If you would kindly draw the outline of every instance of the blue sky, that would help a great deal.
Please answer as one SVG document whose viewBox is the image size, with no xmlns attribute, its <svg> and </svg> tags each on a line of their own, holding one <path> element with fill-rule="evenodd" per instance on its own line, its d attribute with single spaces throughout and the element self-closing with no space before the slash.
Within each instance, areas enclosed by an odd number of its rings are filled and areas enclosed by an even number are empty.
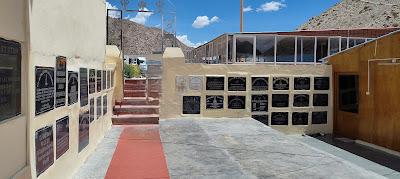
<svg viewBox="0 0 400 179">
<path fill-rule="evenodd" d="M 166 11 L 176 11 L 177 22 L 176 26 L 177 34 L 181 41 L 193 46 L 209 41 L 222 34 L 228 32 L 235 32 L 239 31 L 239 14 L 240 0 L 164 0 Z M 269 31 L 292 31 L 312 17 L 320 14 L 341 0 L 244 0 L 246 9 L 250 11 L 244 13 L 244 31 L 250 32 Z M 127 18 L 145 25 L 159 27 L 161 23 L 161 19 L 158 13 L 139 13 L 141 14 L 131 13 Z M 146 8 L 149 10 L 156 10 L 155 4 L 157 0 L 145 0 L 147 5 Z M 107 0 L 109 7 L 120 8 L 120 0 Z M 138 4 L 139 0 L 130 0 L 129 9 L 138 9 Z"/>
</svg>

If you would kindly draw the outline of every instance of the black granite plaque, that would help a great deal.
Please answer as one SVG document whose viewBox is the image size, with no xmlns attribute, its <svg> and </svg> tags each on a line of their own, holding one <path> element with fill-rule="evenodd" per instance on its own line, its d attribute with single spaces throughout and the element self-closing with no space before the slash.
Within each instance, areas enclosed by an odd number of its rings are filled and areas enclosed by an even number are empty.
<svg viewBox="0 0 400 179">
<path fill-rule="evenodd" d="M 206 80 L 206 90 L 224 90 L 225 77 L 207 77 Z"/>
<path fill-rule="evenodd" d="M 103 109 L 103 115 L 106 115 L 108 111 L 107 108 L 108 107 L 107 102 L 107 94 L 103 96 L 103 107 L 102 105 Z"/>
<path fill-rule="evenodd" d="M 89 112 L 90 123 L 91 123 L 93 122 L 95 117 L 94 114 L 95 105 L 94 98 L 91 98 L 89 104 L 90 107 Z"/>
<path fill-rule="evenodd" d="M 55 96 L 54 93 L 54 68 L 50 67 L 37 67 L 35 68 L 36 78 L 35 88 L 36 94 L 35 99 L 36 107 L 35 114 L 37 115 L 50 111 L 54 109 Z"/>
<path fill-rule="evenodd" d="M 294 80 L 294 90 L 310 90 L 310 77 L 295 77 Z"/>
<path fill-rule="evenodd" d="M 244 96 L 228 96 L 228 109 L 245 109 L 246 107 L 246 97 Z"/>
<path fill-rule="evenodd" d="M 292 124 L 295 125 L 308 125 L 308 112 L 293 112 L 292 115 Z"/>
<path fill-rule="evenodd" d="M 269 78 L 267 77 L 252 77 L 252 90 L 255 91 L 264 91 L 268 90 L 268 86 Z"/>
<path fill-rule="evenodd" d="M 111 73 L 108 69 L 107 74 L 107 89 L 110 89 L 111 87 Z"/>
<path fill-rule="evenodd" d="M 309 95 L 307 94 L 294 94 L 293 105 L 295 107 L 308 107 L 309 105 Z"/>
<path fill-rule="evenodd" d="M 102 98 L 100 95 L 98 98 L 97 96 L 96 102 L 97 106 L 96 111 L 96 117 L 97 115 L 96 119 L 99 119 L 102 115 Z"/>
<path fill-rule="evenodd" d="M 229 77 L 228 80 L 228 91 L 246 91 L 246 77 Z"/>
<path fill-rule="evenodd" d="M 56 60 L 56 107 L 58 107 L 65 106 L 66 102 L 66 61 L 66 57 L 58 56 Z"/>
<path fill-rule="evenodd" d="M 312 115 L 312 124 L 327 124 L 327 111 L 322 111 L 324 112 L 313 112 Z"/>
<path fill-rule="evenodd" d="M 315 77 L 314 80 L 314 90 L 329 90 L 330 88 L 330 84 L 329 86 L 330 82 L 329 77 Z"/>
<path fill-rule="evenodd" d="M 74 104 L 78 102 L 78 85 L 79 87 L 78 78 L 78 72 L 68 71 L 68 105 L 70 105 Z"/>
<path fill-rule="evenodd" d="M 86 106 L 88 103 L 88 73 L 86 68 L 80 68 L 80 106 Z"/>
<path fill-rule="evenodd" d="M 268 126 L 269 125 L 268 116 L 269 115 L 252 115 L 252 118 Z"/>
<path fill-rule="evenodd" d="M 284 107 L 288 107 L 289 105 L 289 95 L 287 94 L 272 94 L 272 107 L 280 107 L 280 108 Z"/>
<path fill-rule="evenodd" d="M 272 112 L 271 117 L 271 125 L 288 125 L 288 112 Z"/>
<path fill-rule="evenodd" d="M 201 109 L 200 111 L 201 97 L 199 96 L 183 96 L 183 114 L 200 114 Z"/>
<path fill-rule="evenodd" d="M 214 95 L 207 95 L 206 98 L 206 108 L 209 109 L 223 109 L 224 107 L 224 96 L 220 95 L 222 96 Z"/>
<path fill-rule="evenodd" d="M 57 159 L 63 155 L 69 148 L 69 117 L 67 116 L 64 117 L 56 121 L 56 157 Z"/>
<path fill-rule="evenodd" d="M 328 106 L 328 100 L 329 102 L 328 94 L 314 94 L 313 97 L 313 106 Z"/>
<path fill-rule="evenodd" d="M 106 80 L 107 82 L 107 77 L 106 72 L 104 69 L 102 72 L 102 90 L 108 89 L 105 87 L 107 87 L 106 84 L 107 86 Z"/>
<path fill-rule="evenodd" d="M 96 78 L 97 82 L 97 92 L 101 92 L 102 90 L 102 74 L 101 70 L 97 70 L 96 74 L 97 72 L 97 80 Z"/>
<path fill-rule="evenodd" d="M 287 77 L 274 77 L 273 80 L 273 89 L 276 90 L 289 90 L 289 78 Z"/>
<path fill-rule="evenodd" d="M 251 103 L 252 103 L 251 111 L 254 112 L 267 112 L 268 110 L 268 95 L 252 95 Z"/>
<path fill-rule="evenodd" d="M 94 69 L 90 69 L 89 72 L 89 94 L 92 94 L 96 92 L 96 70 Z"/>
<path fill-rule="evenodd" d="M 54 163 L 53 140 L 53 130 L 52 126 L 47 126 L 36 131 L 35 134 L 35 146 L 36 166 L 36 173 L 37 177 L 45 171 Z"/>
<path fill-rule="evenodd" d="M 80 153 L 89 143 L 89 130 L 90 124 L 89 115 L 89 111 L 84 111 L 86 112 L 81 112 L 79 115 L 79 145 L 78 147 Z"/>
</svg>

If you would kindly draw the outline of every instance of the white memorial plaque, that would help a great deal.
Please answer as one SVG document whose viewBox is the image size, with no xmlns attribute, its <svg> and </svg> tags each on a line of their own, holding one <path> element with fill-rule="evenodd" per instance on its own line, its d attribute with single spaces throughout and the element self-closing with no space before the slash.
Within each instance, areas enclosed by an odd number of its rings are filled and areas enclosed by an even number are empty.
<svg viewBox="0 0 400 179">
<path fill-rule="evenodd" d="M 186 84 L 187 82 L 185 76 L 176 76 L 175 83 L 176 87 L 176 91 L 180 92 L 184 92 L 186 88 Z"/>
<path fill-rule="evenodd" d="M 202 78 L 204 77 L 200 76 L 190 76 L 189 79 L 190 80 L 189 84 L 189 88 L 190 90 L 199 91 L 202 89 L 202 80 L 203 82 Z"/>
</svg>

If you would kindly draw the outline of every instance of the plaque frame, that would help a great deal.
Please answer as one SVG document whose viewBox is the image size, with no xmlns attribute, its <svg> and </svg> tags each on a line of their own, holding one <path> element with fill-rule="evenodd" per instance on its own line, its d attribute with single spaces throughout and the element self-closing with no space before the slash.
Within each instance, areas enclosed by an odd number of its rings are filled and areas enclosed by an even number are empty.
<svg viewBox="0 0 400 179">
<path fill-rule="evenodd" d="M 197 115 L 201 114 L 201 96 L 183 96 L 182 99 L 182 114 L 185 115 Z M 191 100 L 186 103 L 188 103 L 193 106 L 189 107 L 185 107 L 185 101 L 188 101 L 186 100 Z"/>
<path fill-rule="evenodd" d="M 81 111 L 79 114 L 79 121 L 78 128 L 79 132 L 78 133 L 78 153 L 79 153 L 83 150 L 89 145 L 90 141 L 90 136 L 89 138 L 90 132 L 90 126 L 89 111 L 87 110 L 85 111 Z M 87 123 L 85 122 L 86 120 L 87 122 Z"/>
<path fill-rule="evenodd" d="M 274 108 L 288 108 L 290 104 L 289 105 L 290 101 L 290 95 L 287 93 L 281 94 L 283 93 L 275 93 L 270 96 L 272 96 L 271 99 L 271 106 Z M 287 96 L 287 102 L 286 100 L 285 104 L 280 105 L 276 105 L 274 102 L 274 97 L 278 97 L 276 96 L 285 96 L 285 99 Z M 281 100 L 280 103 L 283 103 Z"/>
<path fill-rule="evenodd" d="M 67 91 L 68 99 L 68 106 L 72 105 L 78 102 L 79 100 L 79 72 L 72 71 L 68 71 L 68 88 L 67 86 L 68 92 Z M 75 81 L 77 83 L 73 85 L 71 84 L 69 84 Z M 73 91 L 72 87 L 75 86 L 75 90 Z M 73 79 L 74 81 L 72 81 Z"/>
<path fill-rule="evenodd" d="M 244 95 L 228 95 L 228 109 L 235 110 L 245 110 L 246 108 L 246 96 Z M 232 102 L 234 101 L 238 101 L 244 105 L 239 106 L 237 105 L 233 105 Z"/>
<path fill-rule="evenodd" d="M 272 112 L 271 115 L 271 125 L 282 126 L 288 126 L 289 122 L 288 123 L 289 119 L 289 112 Z M 280 121 L 275 121 L 275 116 L 280 117 L 282 117 L 287 118 Z"/>
<path fill-rule="evenodd" d="M 225 89 L 225 82 L 226 76 L 222 75 L 209 75 L 211 76 L 206 76 L 206 80 L 205 84 L 206 88 L 206 91 L 224 91 Z M 216 78 L 219 78 L 219 80 L 223 79 L 222 87 L 219 83 L 219 86 L 217 87 L 211 87 L 209 84 L 209 80 L 214 79 L 216 80 Z"/>
<path fill-rule="evenodd" d="M 318 107 L 328 107 L 329 105 L 329 94 L 321 93 L 314 93 L 313 96 L 313 106 Z M 325 100 L 326 98 L 326 101 L 318 101 L 318 99 L 322 99 Z"/>
<path fill-rule="evenodd" d="M 54 75 L 55 70 L 54 67 L 46 67 L 36 66 L 35 69 L 35 115 L 37 116 L 44 113 L 51 111 L 56 108 L 55 107 L 55 73 Z M 38 96 L 39 83 L 42 78 L 42 75 L 51 76 L 50 81 L 49 83 L 47 76 L 44 83 L 45 85 L 50 84 L 52 85 L 47 86 L 48 90 L 48 97 L 41 101 L 38 101 L 38 97 L 40 100 L 41 98 L 42 97 Z M 47 108 L 43 108 L 43 104 L 48 106 Z M 44 101 L 49 101 L 47 102 L 42 102 Z"/>
<path fill-rule="evenodd" d="M 292 115 L 292 125 L 297 125 L 295 126 L 301 125 L 305 126 L 308 125 L 309 119 L 309 112 L 293 112 Z M 302 120 L 296 119 L 294 118 L 298 117 L 302 118 Z M 305 121 L 304 119 L 305 117 Z"/>
<path fill-rule="evenodd" d="M 243 92 L 247 91 L 247 77 L 243 76 L 239 76 L 233 77 L 235 76 L 229 76 L 228 79 L 228 91 L 231 92 Z M 236 81 L 241 81 L 245 83 L 243 85 L 243 83 L 239 85 L 238 84 L 240 83 L 232 83 Z M 231 86 L 234 85 L 236 86 Z"/>
<path fill-rule="evenodd" d="M 251 97 L 251 112 L 268 112 L 269 104 L 269 95 L 267 94 L 252 94 Z M 261 99 L 261 102 L 259 98 L 257 102 L 255 102 L 256 98 L 255 100 L 256 97 L 261 97 L 266 99 Z"/>
<path fill-rule="evenodd" d="M 286 76 L 274 76 L 272 81 L 272 89 L 275 91 L 289 91 L 290 87 L 290 83 L 291 81 L 290 77 Z M 279 86 L 275 86 L 278 84 L 274 83 L 279 81 L 284 81 L 288 84 L 279 83 Z"/>
<path fill-rule="evenodd" d="M 209 110 L 217 110 L 224 109 L 224 96 L 222 95 L 206 95 L 206 109 Z M 209 102 L 210 99 L 213 102 Z"/>
<path fill-rule="evenodd" d="M 196 91 L 202 91 L 203 87 L 203 82 L 204 80 L 202 75 L 190 75 L 189 78 L 189 84 L 188 86 L 189 90 Z M 195 81 L 195 82 L 199 82 L 198 83 L 194 83 L 194 79 L 195 80 L 199 80 L 200 81 Z"/>
<path fill-rule="evenodd" d="M 293 79 L 293 90 L 296 91 L 310 91 L 311 89 L 311 77 L 309 76 L 294 76 Z M 302 80 L 306 79 L 308 79 L 308 83 L 307 80 L 306 81 L 305 83 L 307 84 L 303 84 L 303 83 L 299 85 L 299 84 L 296 83 L 299 82 L 305 82 L 300 80 Z"/>
<path fill-rule="evenodd" d="M 330 83 L 331 77 L 325 76 L 314 76 L 313 81 L 314 90 L 318 90 L 323 91 L 330 90 L 330 85 L 331 87 Z M 325 81 L 324 83 L 319 82 L 317 82 L 321 80 L 321 81 Z M 321 84 L 325 84 L 328 86 L 324 86 Z M 325 80 L 328 80 L 327 83 L 326 82 Z"/>
<path fill-rule="evenodd" d="M 269 89 L 270 83 L 269 85 L 270 79 L 269 81 L 270 77 L 268 76 L 251 76 L 251 90 L 254 91 L 268 91 Z M 264 78 L 265 82 L 266 82 L 266 86 L 256 86 L 255 83 L 262 78 Z"/>
<path fill-rule="evenodd" d="M 70 130 L 69 126 L 70 128 L 69 116 L 66 116 L 61 118 L 56 121 L 56 159 L 60 158 L 63 155 L 69 150 L 69 142 L 70 134 L 69 136 Z M 62 125 L 66 125 L 67 126 L 62 126 Z M 65 134 L 60 134 L 60 133 L 64 133 Z M 62 128 L 63 127 L 65 128 Z"/>
<path fill-rule="evenodd" d="M 308 94 L 304 93 L 296 93 L 294 94 L 293 95 L 293 104 L 292 104 L 294 108 L 306 108 L 310 107 L 310 94 L 306 93 Z M 299 99 L 296 97 L 300 97 L 302 96 L 306 96 L 307 100 L 307 104 L 305 106 L 302 102 L 301 104 L 302 101 L 296 101 Z"/>
<path fill-rule="evenodd" d="M 80 90 L 80 106 L 82 107 L 88 105 L 89 95 L 89 86 L 88 73 L 88 69 L 86 68 L 80 68 L 79 71 L 79 82 Z"/>
<path fill-rule="evenodd" d="M 313 125 L 317 124 L 321 124 L 323 125 L 328 124 L 328 111 L 313 111 L 312 114 L 312 121 L 311 121 Z M 320 118 L 322 114 L 323 119 L 319 118 L 319 116 Z"/>
<path fill-rule="evenodd" d="M 66 105 L 66 101 L 67 81 L 67 61 L 66 57 L 62 56 L 57 56 L 56 59 L 55 78 L 56 85 L 55 86 L 56 91 L 55 96 L 56 97 L 55 102 L 55 108 L 61 107 Z"/>
<path fill-rule="evenodd" d="M 54 164 L 54 150 L 53 127 L 51 124 L 50 126 L 46 126 L 39 129 L 35 131 L 35 154 L 36 172 L 36 176 L 38 177 Z M 39 163 L 41 162 L 37 160 L 42 158 L 45 162 L 44 158 L 48 158 L 49 162 L 47 163 Z M 46 152 L 41 152 L 42 155 L 47 157 L 39 157 L 38 151 L 42 151 L 41 148 L 45 149 L 47 149 L 43 151 L 48 151 L 48 153 Z M 46 135 L 45 138 L 47 142 L 42 143 L 44 138 L 41 141 L 38 137 L 42 135 Z"/>
</svg>

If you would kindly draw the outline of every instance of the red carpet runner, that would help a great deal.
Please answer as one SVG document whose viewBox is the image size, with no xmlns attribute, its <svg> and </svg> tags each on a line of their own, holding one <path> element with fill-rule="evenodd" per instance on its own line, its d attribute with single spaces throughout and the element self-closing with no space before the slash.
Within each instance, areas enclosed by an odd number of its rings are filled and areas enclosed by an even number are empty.
<svg viewBox="0 0 400 179">
<path fill-rule="evenodd" d="M 126 126 L 121 135 L 116 149 L 106 175 L 105 179 L 122 179 L 165 178 L 169 178 L 168 170 L 160 138 L 158 125 L 137 125 L 133 126 Z"/>
</svg>

